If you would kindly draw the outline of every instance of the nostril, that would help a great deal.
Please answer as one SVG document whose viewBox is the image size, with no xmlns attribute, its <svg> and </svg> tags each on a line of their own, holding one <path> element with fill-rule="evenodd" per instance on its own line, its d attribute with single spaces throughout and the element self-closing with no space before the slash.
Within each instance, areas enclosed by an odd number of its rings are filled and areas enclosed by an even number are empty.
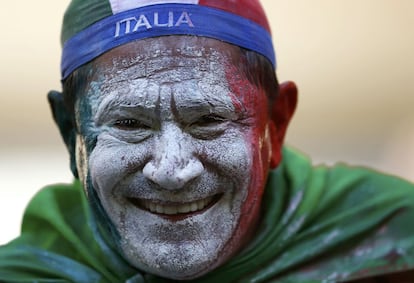
<svg viewBox="0 0 414 283">
<path fill-rule="evenodd" d="M 165 189 L 177 190 L 182 188 L 190 181 L 202 174 L 204 168 L 200 161 L 196 159 L 192 159 L 184 165 L 176 164 L 172 166 L 167 166 L 162 163 L 156 164 L 155 162 L 151 161 L 146 164 L 143 169 L 143 175 L 149 180 Z"/>
<path fill-rule="evenodd" d="M 143 169 L 143 175 L 147 178 L 151 180 L 155 173 L 155 168 L 152 162 L 148 162 L 148 164 L 147 162 Z"/>
<path fill-rule="evenodd" d="M 156 179 L 158 179 L 158 177 L 156 175 L 157 169 L 153 162 L 151 161 L 147 163 L 146 164 L 143 169 L 143 175 L 148 179 L 157 184 Z"/>
<path fill-rule="evenodd" d="M 187 182 L 195 178 L 200 175 L 204 169 L 203 165 L 202 164 L 199 160 L 195 159 L 191 159 L 186 165 L 186 166 L 177 172 L 177 177 L 181 179 L 185 182 Z"/>
</svg>

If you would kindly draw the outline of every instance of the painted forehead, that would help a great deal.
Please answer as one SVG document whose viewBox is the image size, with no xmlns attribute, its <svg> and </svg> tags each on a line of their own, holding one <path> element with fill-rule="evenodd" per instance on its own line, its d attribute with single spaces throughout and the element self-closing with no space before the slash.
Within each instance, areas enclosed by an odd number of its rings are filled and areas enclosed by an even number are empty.
<svg viewBox="0 0 414 283">
<path fill-rule="evenodd" d="M 121 46 L 110 51 L 95 60 L 93 67 L 95 73 L 102 74 L 108 79 L 121 72 L 127 72 L 129 79 L 142 78 L 157 78 L 157 73 L 168 71 L 191 69 L 208 72 L 215 71 L 214 69 L 221 69 L 219 65 L 228 65 L 239 60 L 241 54 L 240 48 L 217 40 L 202 37 L 190 36 L 166 36 L 164 37 L 154 38 L 137 41 Z M 188 79 L 192 78 L 191 71 L 188 75 Z M 186 76 L 181 79 L 187 79 Z"/>
<path fill-rule="evenodd" d="M 89 81 L 90 90 L 96 93 L 98 87 L 100 95 L 122 91 L 126 93 L 134 84 L 139 83 L 162 85 L 162 84 L 183 82 L 191 80 L 198 82 L 198 87 L 202 89 L 209 85 L 212 89 L 216 85 L 223 85 L 228 79 L 230 70 L 236 70 L 232 63 L 240 60 L 241 53 L 239 48 L 213 39 L 198 37 L 176 36 L 136 41 L 119 47 L 96 59 L 92 65 L 92 75 Z"/>
<path fill-rule="evenodd" d="M 96 59 L 92 65 L 93 73 L 87 92 L 94 101 L 94 105 L 118 102 L 122 104 L 126 103 L 143 104 L 148 107 L 155 107 L 162 93 L 168 92 L 173 93 L 178 107 L 182 104 L 200 106 L 213 102 L 216 106 L 223 105 L 240 105 L 240 101 L 232 91 L 229 85 L 229 72 L 235 70 L 233 63 L 240 60 L 241 53 L 239 48 L 213 39 L 183 36 L 172 36 L 138 41 L 127 44 L 117 48 Z"/>
</svg>

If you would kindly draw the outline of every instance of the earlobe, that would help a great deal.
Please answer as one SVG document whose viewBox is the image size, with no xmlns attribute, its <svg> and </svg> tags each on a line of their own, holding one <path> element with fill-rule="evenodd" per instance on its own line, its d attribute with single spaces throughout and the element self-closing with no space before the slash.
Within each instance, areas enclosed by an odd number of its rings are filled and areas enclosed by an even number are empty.
<svg viewBox="0 0 414 283">
<path fill-rule="evenodd" d="M 76 164 L 76 129 L 74 123 L 73 114 L 69 112 L 65 106 L 62 93 L 55 91 L 50 91 L 47 96 L 54 120 L 59 129 L 60 133 L 69 152 L 70 156 L 70 165 L 73 175 L 78 179 L 78 174 Z"/>
<path fill-rule="evenodd" d="M 282 158 L 281 153 L 286 132 L 290 121 L 295 111 L 297 103 L 297 99 L 298 91 L 295 83 L 290 81 L 283 83 L 279 85 L 279 93 L 276 99 L 273 104 L 272 110 L 271 117 L 272 122 L 270 126 L 270 130 L 272 145 L 272 155 L 270 164 L 271 168 L 275 168 L 280 162 Z"/>
</svg>

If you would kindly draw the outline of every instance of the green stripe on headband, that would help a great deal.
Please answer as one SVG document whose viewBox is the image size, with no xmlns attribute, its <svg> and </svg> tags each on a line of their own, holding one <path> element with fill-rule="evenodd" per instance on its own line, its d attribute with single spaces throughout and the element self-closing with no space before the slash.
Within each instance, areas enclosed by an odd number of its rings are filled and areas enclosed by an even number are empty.
<svg viewBox="0 0 414 283">
<path fill-rule="evenodd" d="M 113 14 L 110 4 L 108 0 L 72 0 L 65 13 L 62 26 L 61 35 L 61 42 L 62 46 L 67 40 L 94 23 Z"/>
</svg>

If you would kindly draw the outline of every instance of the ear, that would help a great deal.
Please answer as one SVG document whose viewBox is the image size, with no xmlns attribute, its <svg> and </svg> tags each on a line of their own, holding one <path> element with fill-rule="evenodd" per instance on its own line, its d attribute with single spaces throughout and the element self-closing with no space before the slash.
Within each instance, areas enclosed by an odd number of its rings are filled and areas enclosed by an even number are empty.
<svg viewBox="0 0 414 283">
<path fill-rule="evenodd" d="M 74 124 L 74 120 L 73 113 L 69 113 L 69 112 L 64 103 L 63 97 L 62 93 L 55 91 L 50 91 L 47 96 L 54 120 L 59 129 L 62 138 L 69 152 L 70 156 L 70 167 L 73 174 L 78 179 L 78 174 L 76 164 L 76 128 Z"/>
<path fill-rule="evenodd" d="M 282 148 L 287 128 L 296 108 L 298 91 L 295 82 L 288 81 L 279 85 L 279 93 L 274 102 L 272 108 L 270 128 L 271 139 L 272 145 L 272 153 L 270 165 L 272 169 L 273 168 L 277 167 L 280 162 L 282 158 Z"/>
</svg>

